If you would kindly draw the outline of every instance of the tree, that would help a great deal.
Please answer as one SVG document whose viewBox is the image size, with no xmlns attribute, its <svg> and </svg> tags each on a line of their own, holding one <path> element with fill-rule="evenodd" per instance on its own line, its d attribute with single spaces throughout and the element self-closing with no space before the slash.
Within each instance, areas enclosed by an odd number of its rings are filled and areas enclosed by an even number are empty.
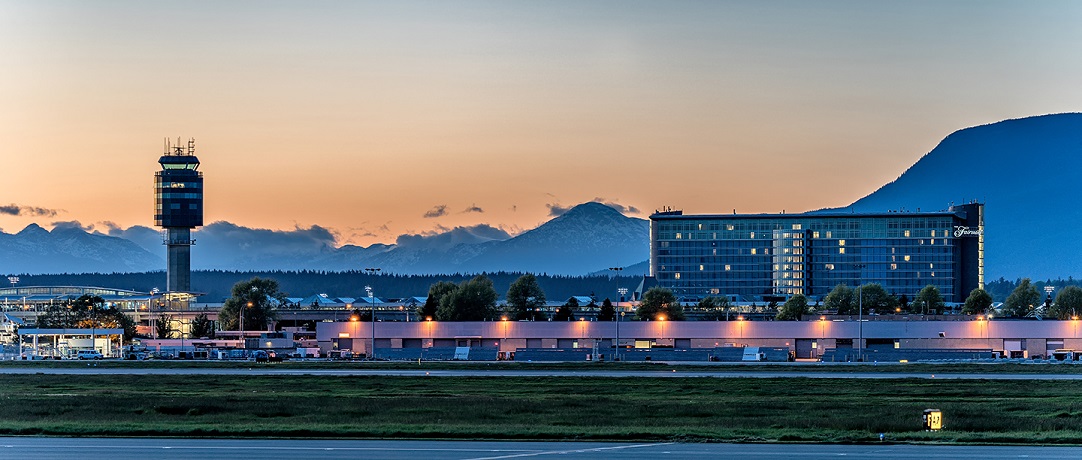
<svg viewBox="0 0 1082 460">
<path fill-rule="evenodd" d="M 903 312 L 910 312 L 910 303 L 908 297 L 903 293 L 898 299 L 897 307 Z"/>
<path fill-rule="evenodd" d="M 171 339 L 175 331 L 172 324 L 174 320 L 173 316 L 163 314 L 158 317 L 155 324 L 155 338 L 162 339 Z"/>
<path fill-rule="evenodd" d="M 38 327 L 45 328 L 115 328 L 124 330 L 123 336 L 125 341 L 129 341 L 134 338 L 136 328 L 133 320 L 115 307 L 106 307 L 103 297 L 93 295 L 83 295 L 65 304 L 54 304 L 47 308 L 44 314 L 38 317 L 37 321 Z"/>
<path fill-rule="evenodd" d="M 605 298 L 603 301 L 598 313 L 597 318 L 598 321 L 611 321 L 616 319 L 616 312 L 614 306 L 609 298 Z"/>
<path fill-rule="evenodd" d="M 876 313 L 882 314 L 892 312 L 897 300 L 892 296 L 878 283 L 869 283 L 863 285 L 859 290 L 860 299 L 863 301 L 858 303 L 858 309 L 861 303 L 866 314 L 874 309 Z"/>
<path fill-rule="evenodd" d="M 232 296 L 225 301 L 219 313 L 219 321 L 222 326 L 223 330 L 240 330 L 240 313 L 243 309 L 244 330 L 264 330 L 268 327 L 268 323 L 276 318 L 276 305 L 284 303 L 286 295 L 279 291 L 278 282 L 274 279 L 254 277 L 252 279 L 235 283 L 232 287 L 231 292 Z"/>
<path fill-rule="evenodd" d="M 574 313 L 580 306 L 578 300 L 574 297 L 570 297 L 566 303 L 559 308 L 553 318 L 556 321 L 570 321 L 575 319 Z"/>
<path fill-rule="evenodd" d="M 214 338 L 214 321 L 210 320 L 207 314 L 203 313 L 195 317 L 192 321 L 190 327 L 191 336 L 194 338 Z"/>
<path fill-rule="evenodd" d="M 965 301 L 962 309 L 962 313 L 971 315 L 984 314 L 987 309 L 991 307 L 993 300 L 991 295 L 983 289 L 979 288 L 974 288 L 969 294 Z"/>
<path fill-rule="evenodd" d="M 446 281 L 439 281 L 429 286 L 428 295 L 424 304 L 417 308 L 416 312 L 418 317 L 422 320 L 426 320 L 430 318 L 437 319 L 437 313 L 441 300 L 447 295 L 458 289 L 458 285 L 452 282 Z"/>
<path fill-rule="evenodd" d="M 535 275 L 527 273 L 521 276 L 511 284 L 506 294 L 507 312 L 510 317 L 515 320 L 532 320 L 545 319 L 539 309 L 545 306 L 546 300 L 545 294 L 538 283 Z"/>
<path fill-rule="evenodd" d="M 729 318 L 728 314 L 731 307 L 731 303 L 727 297 L 719 297 L 709 296 L 702 299 L 697 303 L 696 307 L 702 314 L 702 319 L 707 320 L 714 321 L 723 319 L 728 320 Z"/>
<path fill-rule="evenodd" d="M 444 321 L 477 321 L 493 319 L 497 316 L 496 303 L 498 296 L 490 279 L 483 275 L 478 275 L 473 279 L 463 282 L 452 292 L 443 297 L 437 310 L 437 319 Z"/>
<path fill-rule="evenodd" d="M 1056 296 L 1054 305 L 1050 310 L 1046 312 L 1049 316 L 1053 316 L 1059 319 L 1072 319 L 1082 313 L 1082 288 L 1075 286 L 1065 286 Z"/>
<path fill-rule="evenodd" d="M 656 286 L 645 292 L 636 313 L 638 319 L 656 320 L 662 318 L 676 321 L 685 319 L 683 308 L 677 300 L 674 294 L 671 290 Z"/>
<path fill-rule="evenodd" d="M 807 298 L 801 294 L 796 294 L 789 298 L 779 309 L 776 319 L 780 321 L 789 321 L 793 320 L 797 321 L 801 320 L 802 315 L 806 314 L 808 307 Z"/>
<path fill-rule="evenodd" d="M 855 314 L 857 309 L 855 305 L 855 296 L 852 289 L 843 284 L 839 284 L 825 297 L 825 308 L 837 311 L 837 314 Z"/>
<path fill-rule="evenodd" d="M 1005 316 L 1010 317 L 1024 317 L 1032 311 L 1035 305 L 1040 304 L 1040 296 L 1035 286 L 1033 286 L 1029 278 L 1024 278 L 1020 282 L 1006 299 L 1001 309 L 1001 313 Z"/>
<path fill-rule="evenodd" d="M 919 291 L 915 300 L 915 304 L 920 306 L 922 314 L 941 314 L 945 306 L 943 299 L 937 287 L 929 284 Z"/>
</svg>

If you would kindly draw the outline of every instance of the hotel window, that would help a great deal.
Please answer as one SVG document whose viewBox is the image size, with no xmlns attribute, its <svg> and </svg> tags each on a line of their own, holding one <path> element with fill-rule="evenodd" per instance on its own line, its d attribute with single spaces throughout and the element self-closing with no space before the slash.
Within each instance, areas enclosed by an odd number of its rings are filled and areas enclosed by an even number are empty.
<svg viewBox="0 0 1082 460">
<path fill-rule="evenodd" d="M 846 244 L 846 240 L 842 239 L 840 239 L 838 243 L 839 246 L 845 246 Z"/>
<path fill-rule="evenodd" d="M 845 249 L 844 247 L 840 247 L 839 250 L 839 254 L 845 254 Z"/>
<path fill-rule="evenodd" d="M 893 263 L 891 264 L 890 265 L 890 269 L 893 270 L 897 270 L 897 264 Z"/>
<path fill-rule="evenodd" d="M 680 233 L 676 233 L 675 238 L 678 239 L 682 239 L 682 234 Z"/>
<path fill-rule="evenodd" d="M 904 261 L 909 262 L 910 260 L 910 255 L 906 255 L 903 257 Z"/>
<path fill-rule="evenodd" d="M 825 237 L 829 239 L 829 238 L 833 237 L 831 236 L 832 232 L 831 231 L 827 231 Z"/>
<path fill-rule="evenodd" d="M 734 230 L 734 226 L 730 224 L 726 225 L 726 230 L 728 231 L 732 231 Z"/>
<path fill-rule="evenodd" d="M 675 272 L 674 275 L 674 279 L 680 280 L 681 276 L 679 272 Z"/>
<path fill-rule="evenodd" d="M 793 230 L 800 230 L 802 229 L 802 225 L 800 224 L 793 224 L 792 227 Z"/>
<path fill-rule="evenodd" d="M 755 232 L 750 232 L 750 238 L 753 239 L 755 238 Z"/>
<path fill-rule="evenodd" d="M 910 230 L 904 230 L 904 237 L 910 237 Z"/>
<path fill-rule="evenodd" d="M 817 231 L 813 231 L 812 236 L 814 238 L 819 238 L 820 236 L 819 232 Z"/>
<path fill-rule="evenodd" d="M 750 254 L 755 255 L 757 253 L 757 249 L 756 248 L 752 248 L 750 251 Z"/>
<path fill-rule="evenodd" d="M 724 270 L 726 271 L 730 271 L 731 269 L 731 265 L 728 265 L 728 264 L 724 266 Z"/>
<path fill-rule="evenodd" d="M 699 267 L 700 271 L 703 271 L 704 269 L 704 265 L 700 264 Z"/>
<path fill-rule="evenodd" d="M 830 263 L 824 265 L 827 270 L 834 270 L 835 267 L 834 264 Z"/>
</svg>

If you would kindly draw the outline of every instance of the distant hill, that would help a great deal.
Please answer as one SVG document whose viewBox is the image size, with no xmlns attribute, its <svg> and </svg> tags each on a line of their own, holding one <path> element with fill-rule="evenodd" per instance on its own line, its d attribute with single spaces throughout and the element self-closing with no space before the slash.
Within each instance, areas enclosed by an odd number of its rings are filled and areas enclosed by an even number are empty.
<svg viewBox="0 0 1082 460">
<path fill-rule="evenodd" d="M 965 129 L 952 133 L 894 181 L 852 204 L 853 211 L 916 210 L 944 210 L 951 202 L 960 203 L 978 200 L 986 203 L 986 274 L 988 279 L 1003 277 L 1030 277 L 1041 279 L 1080 274 L 1082 270 L 1082 240 L 1076 234 L 1082 225 L 1082 214 L 1076 206 L 1082 196 L 1082 185 L 1079 180 L 1082 169 L 1082 113 L 1068 113 L 1009 120 Z"/>
<path fill-rule="evenodd" d="M 498 272 L 529 272 L 562 275 L 582 275 L 608 267 L 634 264 L 648 257 L 649 224 L 647 220 L 627 217 L 607 205 L 592 202 L 579 205 L 534 229 L 512 237 L 502 230 L 486 225 L 456 228 L 436 235 L 403 235 L 392 245 L 379 244 L 366 247 L 348 245 L 336 248 L 332 232 L 317 226 L 289 231 L 244 228 L 227 222 L 215 222 L 193 233 L 196 243 L 192 250 L 192 269 L 231 270 L 302 270 L 347 271 L 379 266 L 385 273 L 412 274 L 436 274 Z M 51 233 L 35 224 L 16 235 L 0 233 L 0 273 L 75 273 L 151 271 L 164 269 L 164 247 L 157 232 L 144 226 L 110 230 L 111 236 L 89 232 L 77 227 L 56 228 Z"/>
<path fill-rule="evenodd" d="M 136 272 L 163 269 L 165 262 L 163 257 L 155 255 L 126 239 L 101 235 L 90 234 L 79 228 L 63 226 L 48 231 L 34 223 L 15 234 L 0 233 L 0 272 L 13 274 L 32 273 Z"/>
</svg>

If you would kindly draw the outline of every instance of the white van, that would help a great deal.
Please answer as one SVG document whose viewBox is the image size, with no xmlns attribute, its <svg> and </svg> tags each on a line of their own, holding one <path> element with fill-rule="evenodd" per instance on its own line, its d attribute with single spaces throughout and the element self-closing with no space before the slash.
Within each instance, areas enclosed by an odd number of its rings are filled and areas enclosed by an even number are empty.
<svg viewBox="0 0 1082 460">
<path fill-rule="evenodd" d="M 95 350 L 80 350 L 77 354 L 76 358 L 82 360 L 91 359 L 98 360 L 103 359 L 103 355 L 99 352 Z"/>
</svg>

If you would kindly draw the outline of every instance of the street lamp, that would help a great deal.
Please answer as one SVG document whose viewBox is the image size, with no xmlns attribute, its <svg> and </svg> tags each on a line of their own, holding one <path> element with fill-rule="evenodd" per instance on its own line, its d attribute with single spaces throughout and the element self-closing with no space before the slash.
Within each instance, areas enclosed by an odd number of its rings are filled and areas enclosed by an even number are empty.
<svg viewBox="0 0 1082 460">
<path fill-rule="evenodd" d="M 375 348 L 375 339 L 376 305 L 373 291 L 370 285 L 366 285 L 365 289 L 370 298 L 371 316 L 371 340 L 372 344 L 371 355 L 371 359 L 376 359 Z M 370 267 L 364 269 L 368 274 L 370 276 L 378 275 L 382 268 Z"/>
<path fill-rule="evenodd" d="M 862 283 L 863 269 L 867 266 L 864 264 L 856 264 L 855 266 L 858 270 L 858 333 L 857 356 L 858 362 L 863 362 L 862 350 L 863 348 L 863 328 Z"/>
<path fill-rule="evenodd" d="M 375 324 L 376 318 L 375 316 L 376 312 L 374 298 L 374 293 L 371 287 L 366 285 L 365 289 L 370 299 L 371 316 L 370 320 L 371 324 L 371 341 L 372 347 L 370 351 L 371 360 L 375 360 Z"/>
</svg>

